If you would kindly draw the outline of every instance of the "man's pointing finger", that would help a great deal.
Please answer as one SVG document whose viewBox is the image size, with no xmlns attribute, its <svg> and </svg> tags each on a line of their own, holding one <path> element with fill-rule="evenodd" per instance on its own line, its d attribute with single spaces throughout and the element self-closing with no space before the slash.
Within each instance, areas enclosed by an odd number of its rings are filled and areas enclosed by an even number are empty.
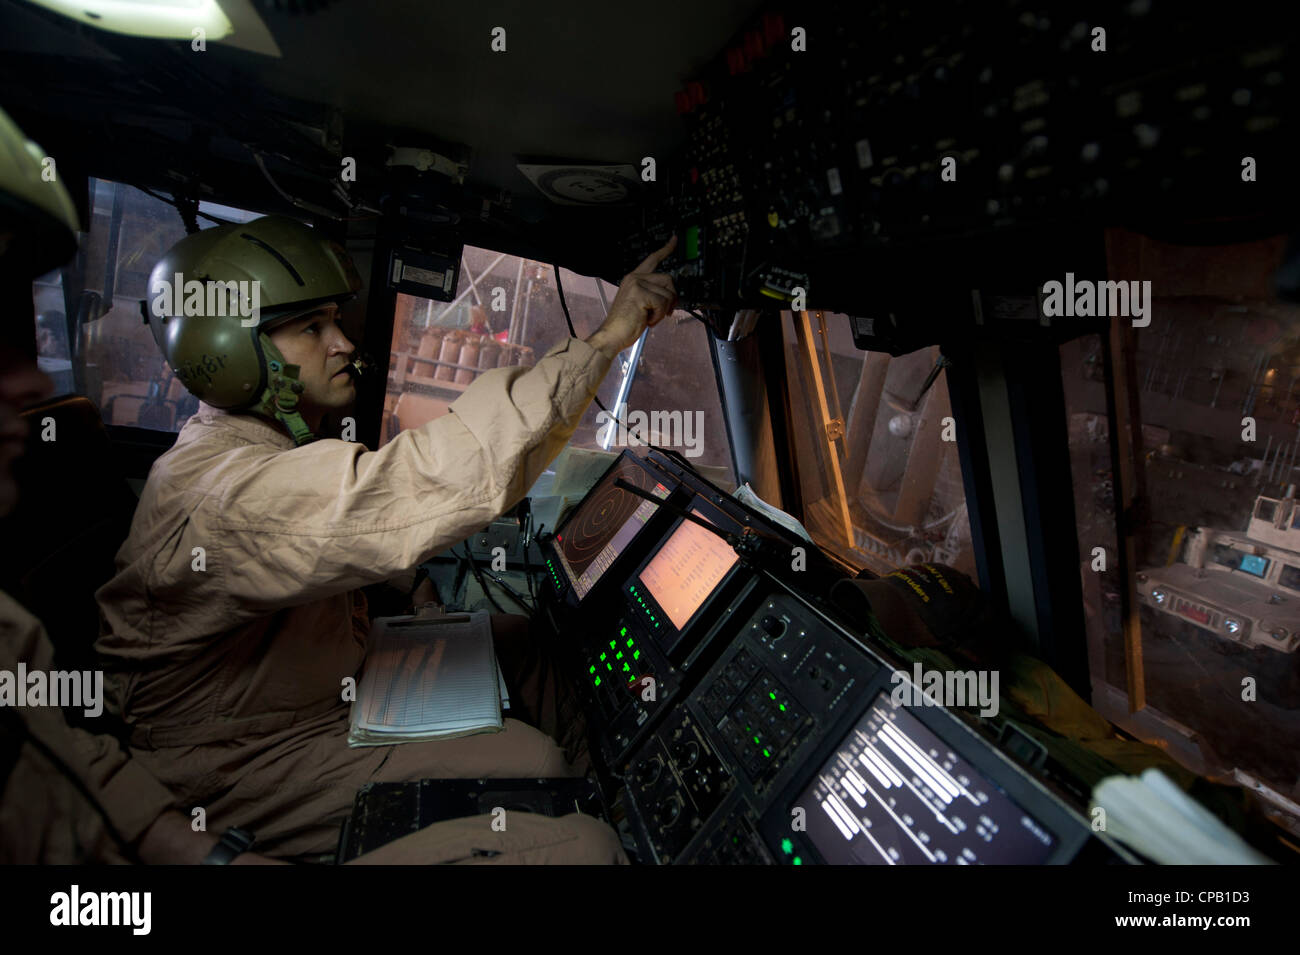
<svg viewBox="0 0 1300 955">
<path fill-rule="evenodd" d="M 675 233 L 664 246 L 654 252 L 650 253 L 640 265 L 633 271 L 638 272 L 653 272 L 657 267 L 673 250 L 677 241 L 677 237 Z"/>
</svg>

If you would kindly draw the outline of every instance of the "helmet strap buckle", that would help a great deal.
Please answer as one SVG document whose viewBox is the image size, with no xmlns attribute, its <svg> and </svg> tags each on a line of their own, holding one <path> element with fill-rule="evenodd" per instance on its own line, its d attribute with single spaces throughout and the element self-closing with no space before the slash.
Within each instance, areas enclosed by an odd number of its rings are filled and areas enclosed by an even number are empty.
<svg viewBox="0 0 1300 955">
<path fill-rule="evenodd" d="M 260 399 L 257 410 L 265 416 L 277 421 L 287 428 L 294 440 L 296 445 L 300 446 L 316 439 L 316 435 L 309 428 L 298 409 L 299 402 L 305 386 L 299 381 L 300 366 L 287 363 L 264 332 L 261 336 L 266 362 L 268 384 Z"/>
</svg>

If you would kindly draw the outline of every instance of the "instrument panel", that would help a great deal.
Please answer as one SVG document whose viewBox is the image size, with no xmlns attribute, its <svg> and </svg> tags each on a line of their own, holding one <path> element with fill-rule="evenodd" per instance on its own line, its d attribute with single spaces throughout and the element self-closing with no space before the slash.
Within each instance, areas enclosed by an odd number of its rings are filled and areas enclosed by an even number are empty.
<svg viewBox="0 0 1300 955">
<path fill-rule="evenodd" d="M 776 576 L 736 543 L 745 526 L 779 537 L 785 533 L 670 460 L 623 454 L 543 549 L 556 584 L 551 618 L 577 674 L 599 775 L 609 804 L 621 803 L 638 861 L 653 864 L 1025 864 L 1070 862 L 1095 840 L 1080 812 L 951 711 L 918 703 L 909 674 L 894 669 L 863 635 L 845 628 L 828 608 Z M 644 497 L 615 485 L 619 476 L 632 475 Z"/>
</svg>

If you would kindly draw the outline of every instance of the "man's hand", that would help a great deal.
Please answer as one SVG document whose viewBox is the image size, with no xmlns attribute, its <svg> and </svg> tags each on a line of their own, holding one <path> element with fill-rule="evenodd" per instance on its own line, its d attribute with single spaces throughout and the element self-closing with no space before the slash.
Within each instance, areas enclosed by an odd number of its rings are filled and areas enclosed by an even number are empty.
<svg viewBox="0 0 1300 955">
<path fill-rule="evenodd" d="M 677 239 L 675 234 L 664 246 L 652 253 L 632 272 L 623 278 L 605 321 L 586 341 L 613 360 L 620 352 L 634 344 L 647 327 L 654 326 L 676 308 L 677 296 L 672 277 L 654 270 L 675 248 Z"/>
</svg>

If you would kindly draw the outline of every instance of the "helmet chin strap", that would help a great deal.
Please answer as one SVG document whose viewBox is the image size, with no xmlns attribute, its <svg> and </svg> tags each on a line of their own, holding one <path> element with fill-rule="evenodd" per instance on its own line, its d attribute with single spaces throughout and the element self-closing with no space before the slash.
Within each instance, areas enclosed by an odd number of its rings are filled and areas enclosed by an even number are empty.
<svg viewBox="0 0 1300 955">
<path fill-rule="evenodd" d="M 267 386 L 258 400 L 250 410 L 279 422 L 289 431 L 298 447 L 317 439 L 308 426 L 298 410 L 298 406 L 304 387 L 298 379 L 300 368 L 296 365 L 286 363 L 282 355 L 265 333 L 259 333 L 260 340 L 267 367 Z"/>
</svg>

